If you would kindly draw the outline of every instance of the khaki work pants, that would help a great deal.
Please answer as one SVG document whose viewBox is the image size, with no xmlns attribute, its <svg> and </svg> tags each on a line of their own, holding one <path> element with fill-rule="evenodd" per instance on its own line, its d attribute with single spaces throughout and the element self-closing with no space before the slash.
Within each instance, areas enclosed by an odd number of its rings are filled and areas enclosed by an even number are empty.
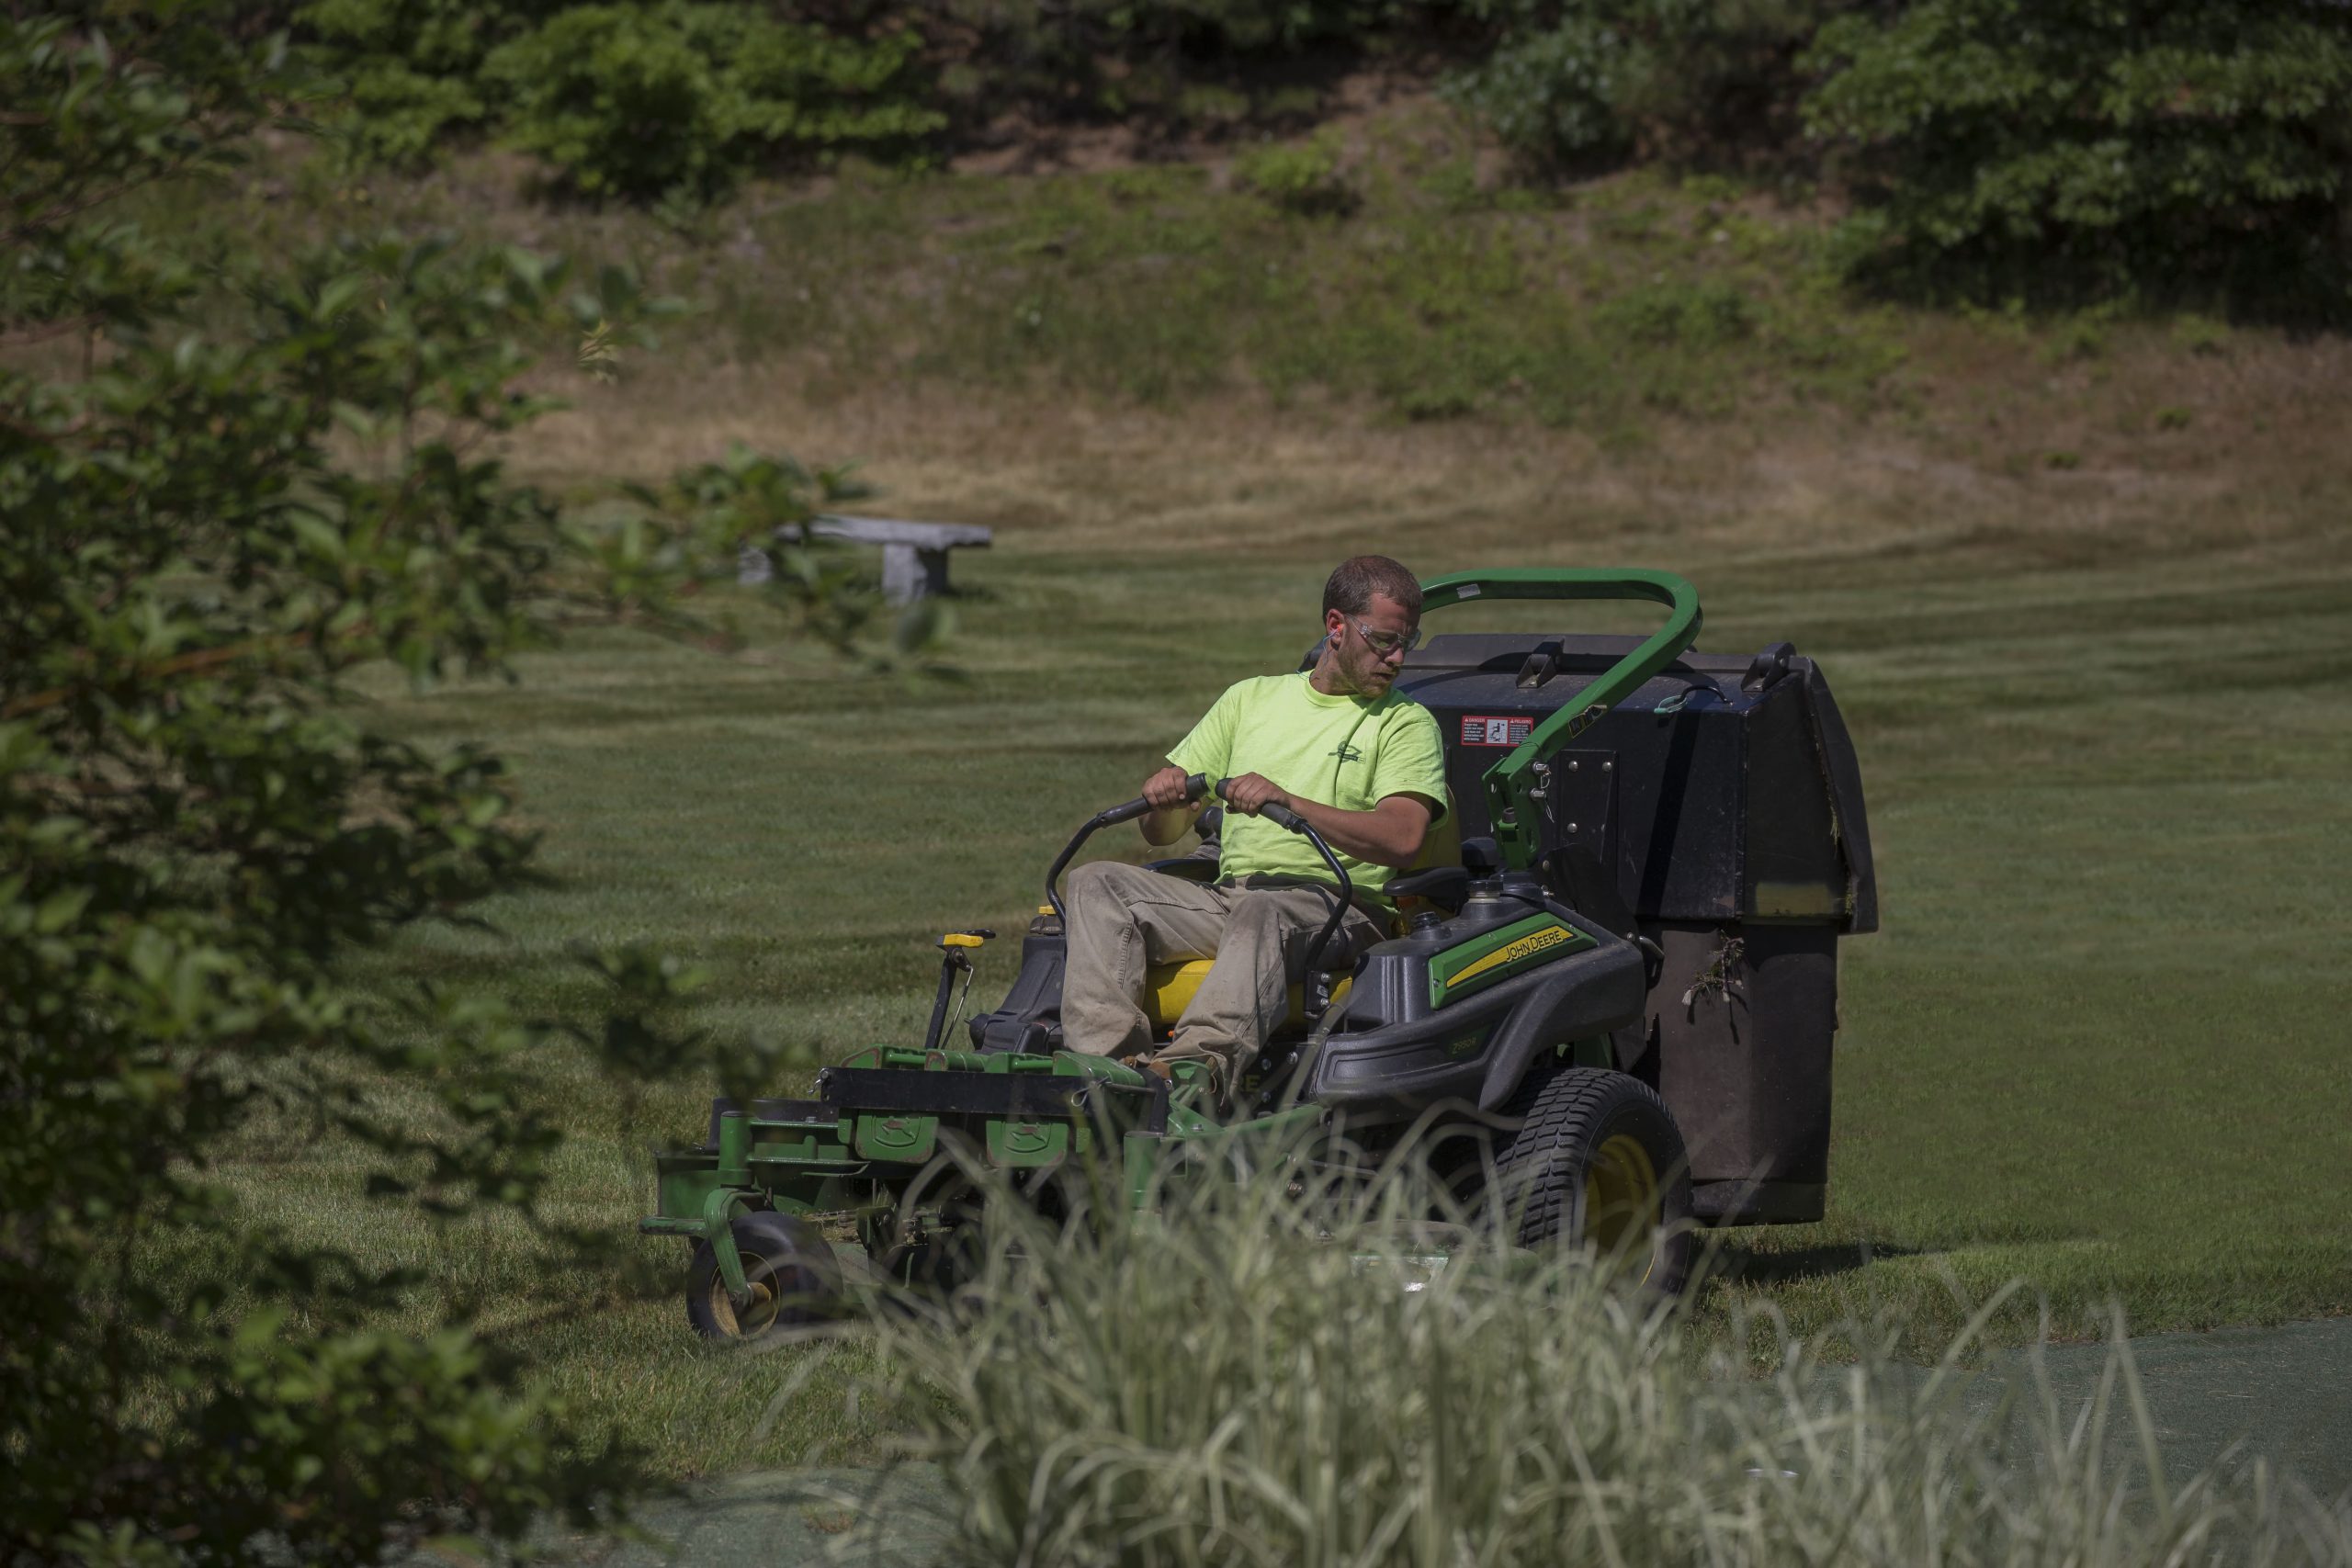
<svg viewBox="0 0 2352 1568">
<path fill-rule="evenodd" d="M 1227 1077 L 1246 1067 L 1288 1013 L 1288 987 L 1302 978 L 1306 952 L 1329 914 L 1334 891 L 1324 885 L 1268 876 L 1208 886 L 1118 863 L 1094 862 L 1072 871 L 1065 887 L 1067 953 L 1061 1014 L 1065 1049 L 1099 1055 L 1132 1055 L 1152 1051 L 1157 1043 L 1141 1002 L 1148 966 L 1201 958 L 1216 961 L 1159 1055 L 1166 1059 L 1212 1059 Z M 1362 908 L 1352 907 L 1322 956 L 1325 968 L 1344 968 L 1386 933 Z"/>
</svg>

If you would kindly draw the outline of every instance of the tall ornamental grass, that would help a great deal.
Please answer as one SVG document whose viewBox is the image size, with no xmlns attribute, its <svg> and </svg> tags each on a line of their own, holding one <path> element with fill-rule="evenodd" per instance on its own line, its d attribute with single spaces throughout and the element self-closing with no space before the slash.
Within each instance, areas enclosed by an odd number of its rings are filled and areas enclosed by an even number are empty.
<svg viewBox="0 0 2352 1568">
<path fill-rule="evenodd" d="M 1612 1289 L 1583 1256 L 1531 1257 L 1472 1222 L 1446 1228 L 1451 1260 L 1434 1267 L 1430 1194 L 1407 1174 L 1346 1189 L 1277 1178 L 1169 1195 L 1164 1213 L 1143 1222 L 1060 1225 L 1001 1204 L 973 1280 L 951 1299 L 876 1315 L 884 1386 L 913 1458 L 938 1465 L 947 1485 L 952 1562 L 973 1564 L 1487 1568 L 1677 1563 L 2108 1564 L 2352 1562 L 2352 1516 L 2250 1463 L 2182 1482 L 2167 1480 L 2127 1349 L 2120 1341 L 2093 1397 L 2069 1406 L 2036 1371 L 2000 1387 L 1963 1368 L 1973 1330 L 1929 1368 L 1895 1364 L 1886 1333 L 1849 1332 L 1830 1360 L 1765 1314 L 1706 1334 L 1655 1300 Z"/>
</svg>

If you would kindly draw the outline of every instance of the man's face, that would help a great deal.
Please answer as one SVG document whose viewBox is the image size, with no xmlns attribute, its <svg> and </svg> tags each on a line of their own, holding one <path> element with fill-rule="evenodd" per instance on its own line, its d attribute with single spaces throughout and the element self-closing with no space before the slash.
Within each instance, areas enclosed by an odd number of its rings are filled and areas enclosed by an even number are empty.
<svg viewBox="0 0 2352 1568">
<path fill-rule="evenodd" d="M 1336 635 L 1335 661 L 1342 683 L 1347 689 L 1374 698 L 1387 694 L 1405 657 L 1404 642 L 1418 631 L 1418 619 L 1391 598 L 1374 593 L 1365 613 L 1351 616 L 1335 609 L 1327 613 L 1327 635 Z M 1390 644 L 1385 652 L 1378 645 Z"/>
</svg>

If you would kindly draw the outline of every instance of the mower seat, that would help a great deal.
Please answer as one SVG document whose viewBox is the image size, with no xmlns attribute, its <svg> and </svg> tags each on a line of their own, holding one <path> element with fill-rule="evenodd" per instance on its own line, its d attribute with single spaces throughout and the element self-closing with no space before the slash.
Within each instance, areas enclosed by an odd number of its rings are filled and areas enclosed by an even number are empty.
<svg viewBox="0 0 2352 1568">
<path fill-rule="evenodd" d="M 1210 971 L 1212 960 L 1198 959 L 1151 966 L 1147 970 L 1142 1008 L 1157 1034 L 1164 1034 L 1173 1027 Z M 1284 1027 L 1303 1027 L 1306 1021 L 1303 986 L 1290 986 Z M 1336 1006 L 1346 995 L 1352 978 L 1343 973 L 1331 987 L 1331 1003 Z"/>
</svg>

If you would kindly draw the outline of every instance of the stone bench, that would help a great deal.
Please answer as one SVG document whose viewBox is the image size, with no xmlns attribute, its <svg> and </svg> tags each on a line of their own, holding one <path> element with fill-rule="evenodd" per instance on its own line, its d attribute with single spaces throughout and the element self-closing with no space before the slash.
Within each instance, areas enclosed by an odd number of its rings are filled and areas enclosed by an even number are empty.
<svg viewBox="0 0 2352 1568">
<path fill-rule="evenodd" d="M 900 604 L 947 590 L 949 550 L 989 547 L 992 529 L 980 525 L 909 521 L 828 514 L 816 517 L 807 530 L 812 536 L 882 547 L 882 584 L 885 599 Z M 765 551 L 746 547 L 739 561 L 739 581 L 749 586 L 770 580 L 774 565 Z M 787 525 L 777 530 L 777 539 L 797 543 L 803 533 L 798 525 Z"/>
</svg>

